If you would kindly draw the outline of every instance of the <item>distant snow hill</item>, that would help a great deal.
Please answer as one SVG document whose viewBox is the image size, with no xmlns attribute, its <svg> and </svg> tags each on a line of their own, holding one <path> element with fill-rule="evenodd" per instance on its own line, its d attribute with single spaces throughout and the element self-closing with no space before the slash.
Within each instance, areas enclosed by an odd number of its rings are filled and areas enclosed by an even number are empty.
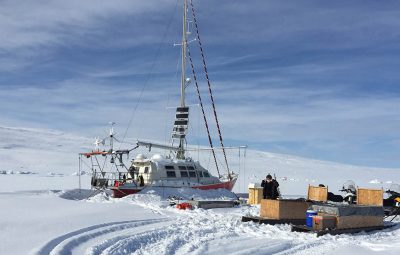
<svg viewBox="0 0 400 255">
<path fill-rule="evenodd" d="M 392 182 L 400 184 L 400 169 L 393 169 L 362 167 L 310 159 L 287 155 L 252 150 L 249 148 L 246 152 L 242 151 L 240 159 L 238 151 L 228 153 L 228 159 L 230 163 L 230 169 L 240 174 L 234 192 L 245 192 L 249 183 L 260 183 L 267 173 L 276 174 L 282 194 L 299 195 L 305 195 L 308 184 L 314 185 L 323 184 L 328 186 L 330 191 L 337 193 L 343 183 L 347 180 L 354 180 L 359 187 L 388 188 Z M 35 173 L 44 175 L 51 173 L 62 175 L 71 175 L 78 171 L 78 153 L 94 149 L 94 138 L 82 137 L 57 131 L 25 128 L 0 127 L 0 174 L 15 173 Z M 192 152 L 193 158 L 200 159 L 204 167 L 209 167 L 211 172 L 215 172 L 209 152 L 198 155 Z M 144 149 L 132 152 L 131 159 L 138 153 L 150 155 L 156 151 L 149 152 Z M 134 139 L 126 139 L 130 142 L 120 148 L 133 148 Z M 219 154 L 220 162 L 224 159 Z"/>
</svg>

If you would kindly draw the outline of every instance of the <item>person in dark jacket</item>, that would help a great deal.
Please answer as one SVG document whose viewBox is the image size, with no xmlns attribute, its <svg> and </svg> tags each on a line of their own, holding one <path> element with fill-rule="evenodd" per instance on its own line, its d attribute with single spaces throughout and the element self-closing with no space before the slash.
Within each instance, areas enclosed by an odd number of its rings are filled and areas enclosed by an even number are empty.
<svg viewBox="0 0 400 255">
<path fill-rule="evenodd" d="M 279 196 L 279 190 L 278 192 L 279 183 L 274 179 L 272 177 L 269 173 L 264 181 L 263 179 L 261 185 L 263 188 L 263 198 L 266 199 L 277 199 Z"/>
</svg>

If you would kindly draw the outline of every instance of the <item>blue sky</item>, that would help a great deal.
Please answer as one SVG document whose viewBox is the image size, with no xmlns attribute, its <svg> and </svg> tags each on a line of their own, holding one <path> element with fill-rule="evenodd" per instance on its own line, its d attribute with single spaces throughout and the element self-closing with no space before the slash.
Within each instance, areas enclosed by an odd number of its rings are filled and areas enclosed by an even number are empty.
<svg viewBox="0 0 400 255">
<path fill-rule="evenodd" d="M 400 167 L 400 72 L 400 1 L 330 1 L 194 0 L 199 26 L 226 145 L 248 144 L 250 148 L 360 165 L 387 167 Z M 133 121 L 126 135 L 131 138 L 149 137 L 155 140 L 168 140 L 172 128 L 173 110 L 166 108 L 178 104 L 180 48 L 172 46 L 180 40 L 181 0 L 53 1 L 2 1 L 0 12 L 0 97 L 0 125 L 56 129 L 94 137 L 102 133 L 109 121 L 117 121 L 120 133 L 124 133 L 132 116 Z M 205 133 L 199 117 L 199 109 L 193 106 L 191 122 L 194 135 L 188 142 L 205 144 L 206 140 L 197 138 Z M 188 104 L 197 104 L 194 86 L 188 87 Z M 206 83 L 198 65 L 203 97 L 207 97 Z M 199 55 L 194 41 L 191 45 L 198 64 Z"/>
</svg>

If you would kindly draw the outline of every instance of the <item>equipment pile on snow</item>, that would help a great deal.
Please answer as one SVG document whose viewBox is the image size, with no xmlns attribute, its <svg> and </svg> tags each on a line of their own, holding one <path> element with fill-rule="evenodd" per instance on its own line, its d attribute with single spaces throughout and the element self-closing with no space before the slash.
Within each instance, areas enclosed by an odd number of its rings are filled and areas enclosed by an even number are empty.
<svg viewBox="0 0 400 255">
<path fill-rule="evenodd" d="M 315 233 L 319 236 L 326 234 L 331 234 L 354 233 L 362 231 L 367 231 L 380 230 L 394 225 L 384 223 L 383 190 L 356 188 L 355 183 L 349 180 L 342 190 L 346 192 L 345 199 L 339 195 L 328 192 L 328 188 L 323 185 L 317 186 L 308 186 L 307 199 L 280 199 L 274 200 L 270 199 L 259 199 L 262 193 L 262 189 L 258 189 L 254 186 L 249 187 L 249 204 L 256 204 L 260 200 L 260 216 L 242 216 L 242 222 L 250 221 L 274 225 L 275 224 L 292 224 L 291 231 L 302 232 L 311 232 Z M 334 200 L 341 202 L 332 202 Z"/>
<path fill-rule="evenodd" d="M 351 203 L 327 203 L 329 202 L 316 203 L 311 206 L 307 212 L 307 225 L 296 225 L 292 226 L 292 231 L 301 232 L 315 232 L 319 236 L 327 234 L 358 233 L 356 232 L 367 231 L 380 230 L 390 226 L 391 225 L 385 226 L 384 221 L 383 196 L 383 190 L 366 189 L 362 188 L 357 188 L 355 192 L 351 194 L 352 199 L 344 200 Z M 328 189 L 324 187 L 314 187 L 310 189 L 309 187 L 309 194 L 315 195 L 310 190 L 318 190 L 318 194 L 323 197 L 328 193 Z M 320 192 L 325 188 L 327 192 Z"/>
</svg>

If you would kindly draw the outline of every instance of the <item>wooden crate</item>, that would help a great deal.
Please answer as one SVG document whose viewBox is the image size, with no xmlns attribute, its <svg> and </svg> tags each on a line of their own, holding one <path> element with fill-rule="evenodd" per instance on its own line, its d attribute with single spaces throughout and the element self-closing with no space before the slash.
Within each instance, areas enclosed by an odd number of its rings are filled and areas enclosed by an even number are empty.
<svg viewBox="0 0 400 255">
<path fill-rule="evenodd" d="M 326 187 L 322 187 L 310 186 L 309 184 L 308 188 L 307 199 L 309 200 L 323 202 L 327 202 L 328 196 L 328 188 Z"/>
<path fill-rule="evenodd" d="M 360 216 L 356 215 L 358 216 L 343 216 L 337 217 L 337 229 L 349 229 L 356 228 L 375 227 L 382 226 L 384 225 L 383 220 L 383 216 Z"/>
<path fill-rule="evenodd" d="M 383 206 L 383 190 L 381 189 L 370 189 L 358 188 L 357 191 L 357 204 L 360 205 Z"/>
<path fill-rule="evenodd" d="M 306 219 L 306 212 L 310 204 L 307 202 L 299 200 L 278 200 L 262 199 L 261 204 L 260 217 L 263 217 L 273 219 Z"/>
<path fill-rule="evenodd" d="M 260 204 L 262 199 L 263 199 L 263 188 L 249 188 L 248 191 L 249 191 L 249 195 L 248 204 L 252 204 L 252 205 L 256 204 Z"/>
</svg>

